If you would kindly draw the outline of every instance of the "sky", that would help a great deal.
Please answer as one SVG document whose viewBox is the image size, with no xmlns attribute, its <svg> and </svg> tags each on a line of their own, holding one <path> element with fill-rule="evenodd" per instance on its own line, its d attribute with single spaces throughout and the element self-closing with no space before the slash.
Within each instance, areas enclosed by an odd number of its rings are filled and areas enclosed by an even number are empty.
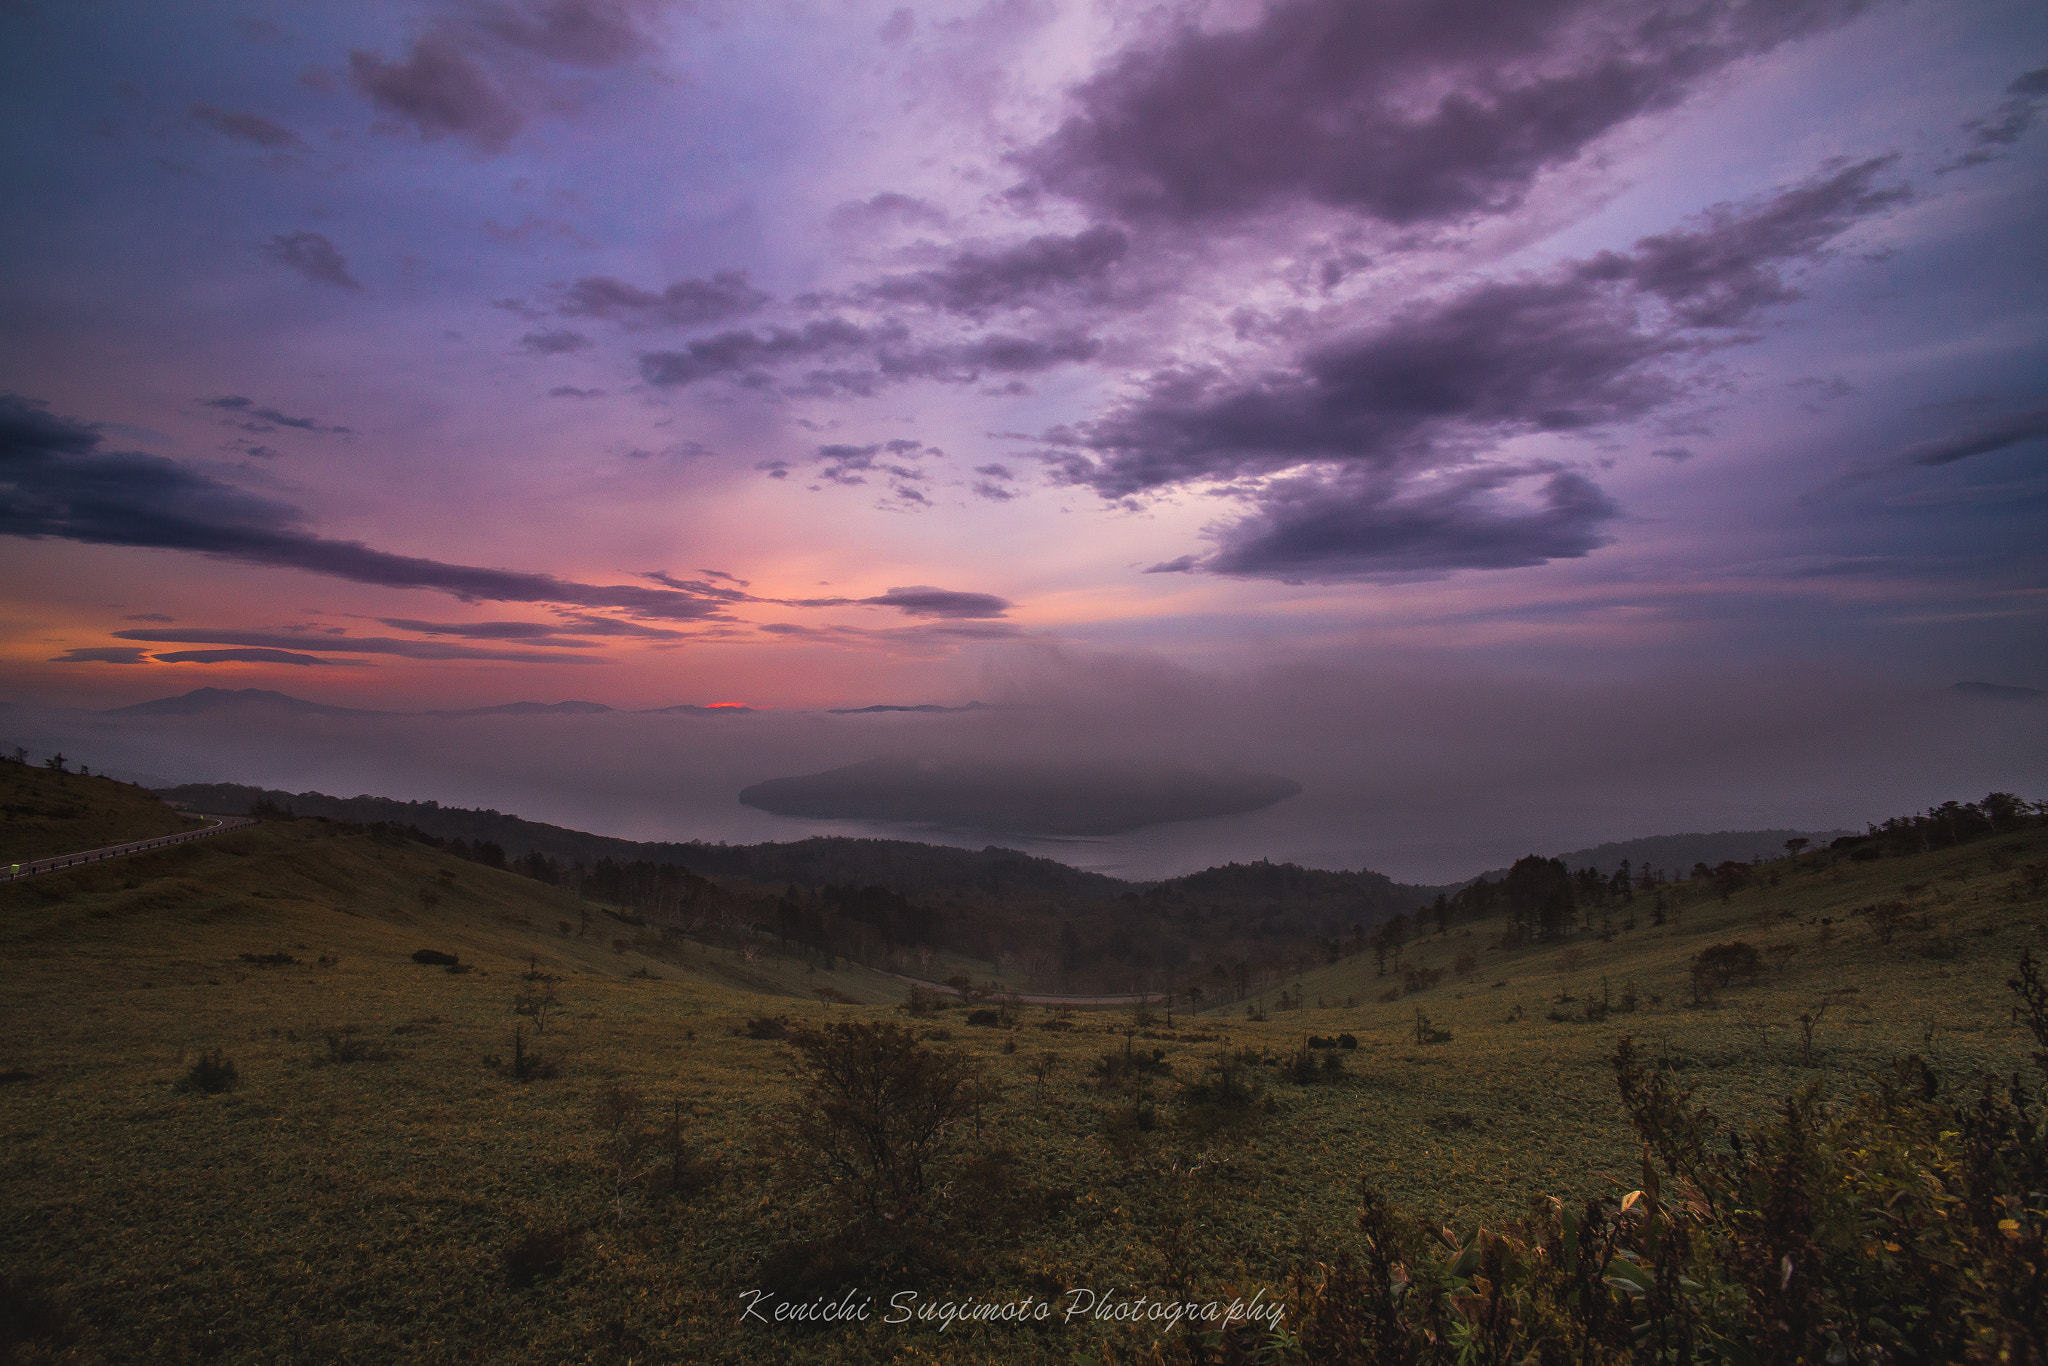
<svg viewBox="0 0 2048 1366">
<path fill-rule="evenodd" d="M 817 730 L 809 720 L 736 750 L 733 785 L 876 755 L 1195 755 L 1331 786 L 1427 770 L 1433 787 L 1470 796 L 1498 774 L 1570 763 L 1563 737 L 1622 746 L 1661 766 L 1662 808 L 1515 785 L 1567 845 L 1655 832 L 1680 817 L 1765 824 L 1975 795 L 1977 780 L 2046 789 L 2042 722 L 2029 706 L 1944 702 L 1961 681 L 2048 689 L 2048 12 L 2036 3 L 1852 0 L 0 3 L 0 697 L 18 708 L 101 710 L 199 686 L 274 690 L 385 711 L 585 698 L 623 709 L 736 703 L 794 718 L 835 708 L 986 700 L 997 710 L 923 731 Z M 476 787 L 453 754 L 361 775 L 409 797 Z M 317 770 L 286 740 L 248 751 L 271 782 Z M 1388 777 L 1332 828 L 1401 800 Z M 1750 777 L 1688 774 L 1704 745 Z"/>
</svg>

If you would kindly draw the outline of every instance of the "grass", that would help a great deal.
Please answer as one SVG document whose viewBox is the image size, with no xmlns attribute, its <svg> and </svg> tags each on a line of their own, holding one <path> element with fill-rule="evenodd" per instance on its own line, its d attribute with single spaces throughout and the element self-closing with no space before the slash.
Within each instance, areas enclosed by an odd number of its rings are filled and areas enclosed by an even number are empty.
<svg viewBox="0 0 2048 1366">
<path fill-rule="evenodd" d="M 147 790 L 107 778 L 52 771 L 11 762 L 0 762 L 0 866 L 182 832 L 199 823 L 171 809 Z"/>
<path fill-rule="evenodd" d="M 0 954 L 10 966 L 0 1070 L 27 1078 L 0 1088 L 1 1269 L 68 1309 L 81 1361 L 1067 1361 L 1128 1338 L 1102 1325 L 802 1330 L 740 1323 L 741 1295 L 814 1251 L 826 1204 L 788 1178 L 775 1137 L 794 1096 L 785 1042 L 745 1037 L 749 1019 L 889 1019 L 907 987 L 879 973 L 692 943 L 667 947 L 606 911 L 535 881 L 299 820 L 0 888 Z M 964 1007 L 913 1023 L 981 1060 L 1004 1092 L 960 1146 L 951 1229 L 906 1285 L 932 1297 L 1057 1295 L 1070 1287 L 1250 1292 L 1277 1284 L 1303 1247 L 1328 1247 L 1351 1229 L 1361 1173 L 1409 1208 L 1460 1228 L 1519 1212 L 1535 1194 L 1587 1195 L 1629 1187 L 1638 1161 L 1605 1062 L 1623 1031 L 1669 1057 L 1727 1121 L 1753 1117 L 1809 1081 L 1842 1096 L 1898 1052 L 1925 1052 L 1954 1085 L 1976 1066 L 2009 1071 L 2023 1056 L 2002 983 L 2022 945 L 2042 946 L 2048 911 L 2015 870 L 2048 856 L 2048 832 L 2038 830 L 1915 858 L 1769 865 L 1779 882 L 1719 898 L 1689 889 L 1666 893 L 1675 920 L 1656 929 L 1640 896 L 1636 930 L 1538 948 L 1488 951 L 1502 927 L 1481 922 L 1408 946 L 1403 963 L 1449 967 L 1460 949 L 1479 946 L 1479 972 L 1385 1004 L 1370 955 L 1315 969 L 1298 979 L 1308 1007 L 1248 1020 L 1236 1004 L 1149 1027 L 1128 1014 L 1021 1010 L 1016 1029 L 967 1025 Z M 639 1091 L 658 1126 L 677 1113 L 698 1177 L 677 1197 L 649 1177 L 621 1193 L 601 1111 L 614 1087 Z M 1735 938 L 1792 946 L 1757 982 L 1691 1007 L 1687 965 L 1702 946 Z M 1244 1110 L 1191 1111 L 1180 1094 L 1228 1051 L 1258 1095 Z M 1307 1035 L 1355 1034 L 1340 1077 L 1286 1075 Z M 511 1007 L 530 970 L 552 976 L 564 1006 L 539 1038 Z M 516 1080 L 509 1066 L 515 1027 L 561 1069 L 555 1079 Z M 1888 946 L 1852 911 L 1888 899 L 1914 908 Z M 1812 1066 L 1802 1066 L 1793 1018 L 1826 999 Z M 1633 982 L 1639 1008 L 1584 1021 L 1604 974 L 1611 1003 Z M 178 1088 L 206 1060 L 234 1066 L 233 1089 Z M 454 953 L 470 972 L 414 963 L 419 948 Z M 1450 1040 L 1413 1043 L 1418 1005 Z M 819 985 L 865 1004 L 824 1004 Z"/>
</svg>

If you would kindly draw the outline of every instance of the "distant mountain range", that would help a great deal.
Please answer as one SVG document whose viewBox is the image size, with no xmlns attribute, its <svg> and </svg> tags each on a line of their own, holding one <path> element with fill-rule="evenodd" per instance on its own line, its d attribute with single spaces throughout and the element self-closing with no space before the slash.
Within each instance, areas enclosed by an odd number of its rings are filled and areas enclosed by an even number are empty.
<svg viewBox="0 0 2048 1366">
<path fill-rule="evenodd" d="M 261 710 L 275 713 L 339 716 L 433 716 L 456 717 L 495 715 L 590 715 L 611 713 L 618 710 L 602 703 L 574 700 L 551 703 L 525 701 L 462 709 L 443 709 L 407 712 L 343 707 L 309 701 L 271 690 L 203 687 L 184 694 L 110 710 L 107 715 L 146 716 L 184 716 L 236 710 Z M 680 704 L 622 714 L 722 714 L 757 710 L 740 704 L 712 705 Z"/>
<path fill-rule="evenodd" d="M 573 700 L 551 703 L 524 701 L 472 708 L 401 711 L 355 708 L 317 703 L 272 690 L 202 687 L 183 694 L 113 709 L 103 714 L 131 716 L 186 716 L 236 710 L 261 710 L 273 713 L 339 716 L 389 716 L 588 715 L 612 713 L 643 715 L 710 715 L 754 712 L 760 709 L 738 704 L 679 704 L 653 708 L 621 710 L 599 702 Z M 887 713 L 963 713 L 988 709 L 987 704 L 972 701 L 956 707 L 936 704 L 878 704 L 855 708 L 831 708 L 829 714 L 852 715 Z"/>
</svg>

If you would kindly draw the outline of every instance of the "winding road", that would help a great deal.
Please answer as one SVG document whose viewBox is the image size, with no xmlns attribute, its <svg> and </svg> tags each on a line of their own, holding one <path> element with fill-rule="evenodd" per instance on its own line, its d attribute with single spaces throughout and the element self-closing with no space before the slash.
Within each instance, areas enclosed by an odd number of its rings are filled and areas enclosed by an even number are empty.
<svg viewBox="0 0 2048 1366">
<path fill-rule="evenodd" d="M 202 816 L 212 824 L 200 829 L 107 847 L 6 865 L 0 872 L 0 883 L 70 868 L 82 864 L 120 857 L 221 834 L 256 824 L 252 818 L 225 816 Z"/>
</svg>

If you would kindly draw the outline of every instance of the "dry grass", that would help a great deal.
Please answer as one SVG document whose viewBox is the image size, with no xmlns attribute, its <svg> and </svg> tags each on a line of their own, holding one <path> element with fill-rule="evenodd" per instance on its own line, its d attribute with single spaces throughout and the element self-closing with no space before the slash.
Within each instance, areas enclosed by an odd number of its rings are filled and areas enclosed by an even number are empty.
<svg viewBox="0 0 2048 1366">
<path fill-rule="evenodd" d="M 870 1323 L 821 1335 L 739 1324 L 739 1300 L 774 1254 L 819 1234 L 825 1205 L 785 1177 L 774 1139 L 790 1093 L 785 1043 L 744 1036 L 748 1019 L 889 1019 L 902 984 L 860 968 L 810 972 L 801 960 L 692 945 L 614 949 L 640 933 L 555 888 L 301 820 L 0 890 L 0 943 L 10 986 L 0 1068 L 28 1078 L 0 1088 L 7 1208 L 0 1216 L 0 1266 L 58 1288 L 84 1327 L 80 1360 L 1070 1361 L 1109 1331 L 1086 1325 L 918 1332 Z M 1312 1005 L 1378 995 L 1369 956 L 1304 976 L 1309 1009 L 1255 1022 L 1220 1010 L 1143 1031 L 1125 1015 L 1022 1012 L 1018 1029 L 968 1026 L 964 1009 L 917 1022 L 979 1058 L 1004 1091 L 960 1149 L 980 1165 L 954 1174 L 957 1217 L 921 1290 L 1002 1299 L 1092 1285 L 1137 1295 L 1168 1285 L 1249 1290 L 1276 1282 L 1305 1241 L 1325 1247 L 1349 1231 L 1361 1172 L 1412 1208 L 1460 1226 L 1518 1211 L 1537 1191 L 1576 1196 L 1627 1185 L 1636 1160 L 1605 1064 L 1623 1030 L 1670 1056 L 1730 1120 L 1755 1115 L 1809 1080 L 1840 1094 L 1896 1052 L 1930 1051 L 1948 1077 L 2017 1065 L 2021 1049 L 2001 983 L 2023 943 L 2042 944 L 2043 903 L 1995 867 L 2044 858 L 2041 832 L 1912 859 L 1784 873 L 1779 887 L 1683 901 L 1678 924 L 1637 930 L 1543 949 L 1481 952 L 1479 974 L 1388 1004 Z M 691 1191 L 671 1197 L 651 1178 L 620 1197 L 597 1110 L 619 1086 L 639 1091 L 658 1121 L 679 1105 L 695 1165 Z M 1797 946 L 1755 986 L 1725 990 L 1714 1008 L 1689 1007 L 1686 965 L 1702 945 L 1736 937 Z M 530 966 L 555 978 L 565 1008 L 539 1041 L 560 1076 L 522 1083 L 510 1074 L 515 996 Z M 1224 1050 L 1243 1055 L 1263 1101 L 1242 1113 L 1193 1115 L 1179 1095 Z M 1341 1079 L 1298 1084 L 1283 1073 L 1307 1034 L 1358 1036 Z M 1884 947 L 1848 910 L 1903 896 L 1922 918 Z M 175 1088 L 211 1048 L 236 1065 L 238 1086 L 218 1095 Z M 1500 931 L 1482 923 L 1409 949 L 1436 967 Z M 1638 1010 L 1568 1023 L 1606 976 L 1610 1004 L 1633 982 Z M 1825 998 L 1815 1068 L 1801 1067 L 1792 1018 Z M 1103 1055 L 1158 1049 L 1165 1069 L 1099 1068 Z M 329 1034 L 366 1045 L 360 1061 L 324 1064 Z M 420 947 L 456 953 L 469 973 L 413 963 Z M 1413 1044 L 1416 1006 L 1452 1039 Z M 870 1005 L 821 1004 L 820 985 Z M 592 909 L 588 936 L 559 934 Z M 1938 936 L 1956 955 L 1924 957 Z"/>
</svg>

